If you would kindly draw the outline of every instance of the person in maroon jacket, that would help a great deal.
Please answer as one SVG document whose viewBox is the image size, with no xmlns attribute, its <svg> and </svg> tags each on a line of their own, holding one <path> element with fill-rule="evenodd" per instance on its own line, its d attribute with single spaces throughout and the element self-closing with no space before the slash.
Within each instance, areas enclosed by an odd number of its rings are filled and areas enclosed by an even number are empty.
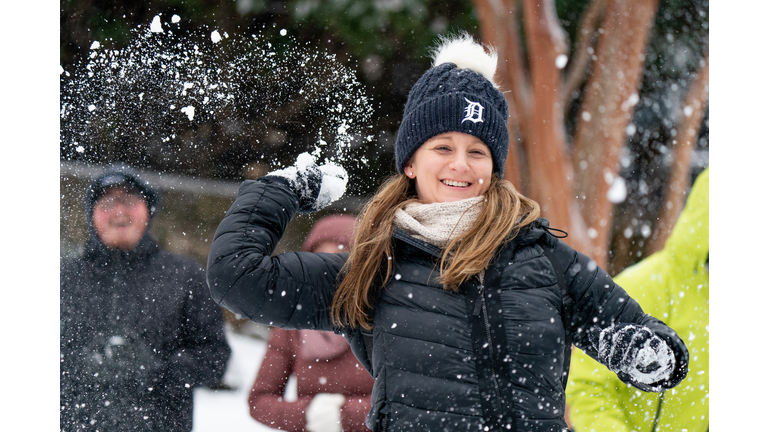
<svg viewBox="0 0 768 432">
<path fill-rule="evenodd" d="M 330 332 L 307 330 L 286 330 L 275 328 L 271 332 L 266 353 L 249 396 L 250 414 L 255 420 L 272 428 L 291 431 L 332 432 L 369 431 L 364 422 L 371 405 L 370 398 L 373 383 L 373 379 L 353 354 L 345 338 Z M 348 252 L 352 243 L 355 218 L 349 215 L 331 215 L 320 219 L 311 230 L 301 250 L 319 253 Z M 297 401 L 286 402 L 284 395 L 289 376 L 294 375 L 297 381 Z"/>
</svg>

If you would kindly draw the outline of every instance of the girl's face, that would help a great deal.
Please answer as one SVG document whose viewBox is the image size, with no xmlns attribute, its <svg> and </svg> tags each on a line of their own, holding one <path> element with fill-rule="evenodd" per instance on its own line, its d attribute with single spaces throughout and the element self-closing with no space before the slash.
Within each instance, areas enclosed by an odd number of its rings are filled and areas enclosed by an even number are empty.
<svg viewBox="0 0 768 432">
<path fill-rule="evenodd" d="M 415 152 L 404 169 L 405 175 L 414 179 L 419 200 L 426 204 L 457 201 L 482 195 L 488 190 L 493 170 L 493 160 L 490 150 L 479 138 L 460 132 L 447 132 L 430 138 Z"/>
</svg>

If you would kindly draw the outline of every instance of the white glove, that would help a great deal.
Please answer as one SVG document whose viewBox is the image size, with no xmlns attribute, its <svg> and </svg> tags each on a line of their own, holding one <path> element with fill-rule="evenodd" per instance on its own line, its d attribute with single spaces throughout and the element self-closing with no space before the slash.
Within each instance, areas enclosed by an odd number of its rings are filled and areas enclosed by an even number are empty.
<svg viewBox="0 0 768 432">
<path fill-rule="evenodd" d="M 299 197 L 299 213 L 309 213 L 320 210 L 340 198 L 345 192 L 348 179 L 347 173 L 341 166 L 330 163 L 317 167 L 313 156 L 306 152 L 299 155 L 295 164 L 287 168 L 270 172 L 266 176 L 278 176 L 289 180 L 293 189 Z"/>
<path fill-rule="evenodd" d="M 647 392 L 646 388 L 653 390 L 651 385 L 669 379 L 675 364 L 675 356 L 671 349 L 666 342 L 645 326 L 630 324 L 620 324 L 601 330 L 597 338 L 594 332 L 591 336 L 593 346 L 597 349 L 599 360 L 623 379 L 628 378 L 639 385 L 637 386 Z"/>
<path fill-rule="evenodd" d="M 310 432 L 342 432 L 341 417 L 341 408 L 345 401 L 345 397 L 340 394 L 334 394 L 320 393 L 315 396 L 306 410 L 306 416 L 307 422 L 306 429 Z"/>
</svg>

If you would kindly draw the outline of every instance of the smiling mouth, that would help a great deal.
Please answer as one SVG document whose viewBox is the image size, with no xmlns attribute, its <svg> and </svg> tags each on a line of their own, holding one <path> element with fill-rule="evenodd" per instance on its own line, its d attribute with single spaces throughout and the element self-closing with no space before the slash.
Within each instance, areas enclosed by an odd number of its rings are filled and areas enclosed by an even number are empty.
<svg viewBox="0 0 768 432">
<path fill-rule="evenodd" d="M 456 187 L 467 187 L 471 184 L 466 182 L 461 182 L 450 180 L 441 180 L 442 183 L 449 186 Z"/>
</svg>

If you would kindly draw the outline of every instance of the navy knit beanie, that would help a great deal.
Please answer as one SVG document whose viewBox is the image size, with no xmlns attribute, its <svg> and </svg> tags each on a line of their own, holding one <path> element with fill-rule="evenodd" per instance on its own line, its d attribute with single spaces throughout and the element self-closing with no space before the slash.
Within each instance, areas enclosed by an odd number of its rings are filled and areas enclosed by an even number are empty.
<svg viewBox="0 0 768 432">
<path fill-rule="evenodd" d="M 83 197 L 83 201 L 85 212 L 89 225 L 92 226 L 93 209 L 97 200 L 111 187 L 124 187 L 132 193 L 139 195 L 144 199 L 148 207 L 150 215 L 150 220 L 153 218 L 159 206 L 159 193 L 144 180 L 141 177 L 135 170 L 126 164 L 116 163 L 106 168 L 104 172 L 87 186 Z"/>
<path fill-rule="evenodd" d="M 396 168 L 401 173 L 411 157 L 422 144 L 432 137 L 447 132 L 463 132 L 481 139 L 491 151 L 495 171 L 502 177 L 509 144 L 509 134 L 507 129 L 508 105 L 503 95 L 492 80 L 495 72 L 497 57 L 495 52 L 488 53 L 466 33 L 457 37 L 442 39 L 442 43 L 434 52 L 433 66 L 414 85 L 409 94 L 395 144 Z"/>
</svg>

